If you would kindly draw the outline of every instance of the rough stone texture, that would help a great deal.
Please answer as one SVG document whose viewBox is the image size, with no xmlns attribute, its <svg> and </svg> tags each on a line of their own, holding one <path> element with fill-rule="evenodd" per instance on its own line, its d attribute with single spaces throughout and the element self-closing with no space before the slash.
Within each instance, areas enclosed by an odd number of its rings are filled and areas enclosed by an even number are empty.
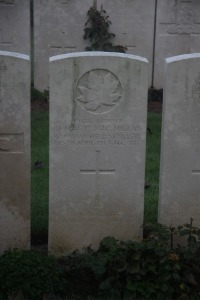
<svg viewBox="0 0 200 300">
<path fill-rule="evenodd" d="M 30 240 L 30 66 L 28 56 L 15 53 L 0 51 L 0 164 L 1 168 L 0 173 L 0 233 L 1 240 L 0 245 L 0 254 L 10 248 L 29 248 Z"/>
<path fill-rule="evenodd" d="M 87 52 L 74 54 L 55 56 L 50 59 L 50 183 L 49 224 L 49 251 L 57 255 L 90 245 L 97 247 L 101 239 L 106 236 L 113 236 L 123 240 L 140 238 L 142 233 L 141 226 L 143 222 L 145 154 L 146 126 L 148 75 L 147 60 L 137 56 L 99 52 Z"/>
<path fill-rule="evenodd" d="M 87 11 L 93 4 L 93 0 L 34 0 L 34 59 L 35 63 L 34 68 L 34 84 L 37 89 L 42 90 L 49 88 L 48 69 L 48 60 L 50 56 L 61 54 L 80 51 L 84 51 L 87 44 L 83 39 L 85 22 L 87 21 Z"/>
<path fill-rule="evenodd" d="M 200 39 L 200 0 L 158 0 L 157 15 L 156 38 L 155 61 L 154 86 L 157 88 L 163 88 L 164 59 L 171 56 L 189 53 L 194 53 L 199 51 Z"/>
<path fill-rule="evenodd" d="M 99 11 L 102 4 L 112 22 L 110 32 L 116 33 L 116 37 L 113 41 L 113 44 L 118 44 L 128 47 L 127 53 L 138 55 L 146 57 L 151 63 L 153 52 L 153 34 L 154 22 L 155 0 L 108 0 L 96 0 L 64 0 L 34 0 L 34 21 L 35 51 L 34 49 L 35 59 L 35 79 L 34 84 L 37 89 L 43 90 L 48 88 L 48 57 L 55 55 L 67 53 L 71 52 L 84 51 L 87 44 L 83 39 L 85 23 L 87 20 L 87 11 L 96 1 Z"/>
<path fill-rule="evenodd" d="M 1 0 L 0 3 L 0 49 L 4 51 L 13 51 L 21 53 L 30 54 L 30 1 L 24 0 Z"/>
<path fill-rule="evenodd" d="M 200 61 L 200 54 L 190 54 L 170 58 L 166 60 L 166 76 L 164 102 L 164 108 L 162 130 L 162 143 L 161 160 L 160 183 L 159 218 L 159 222 L 170 225 L 182 225 L 190 222 L 190 217 L 194 218 L 194 224 L 200 226 L 200 158 L 200 75 L 199 71 Z"/>
<path fill-rule="evenodd" d="M 147 58 L 149 62 L 149 86 L 151 82 L 152 65 L 153 49 L 154 27 L 155 7 L 155 0 L 114 0 L 97 0 L 97 8 L 100 10 L 102 4 L 110 18 L 112 23 L 109 30 L 117 35 L 113 40 L 113 44 L 118 45 L 122 45 L 127 47 L 126 54 L 132 54 L 141 56 Z"/>
</svg>

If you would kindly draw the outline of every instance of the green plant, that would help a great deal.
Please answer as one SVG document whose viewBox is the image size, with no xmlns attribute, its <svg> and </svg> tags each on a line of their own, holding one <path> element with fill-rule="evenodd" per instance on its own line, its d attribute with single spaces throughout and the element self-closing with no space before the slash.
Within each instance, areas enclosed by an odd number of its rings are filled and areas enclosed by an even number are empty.
<svg viewBox="0 0 200 300">
<path fill-rule="evenodd" d="M 200 300 L 200 245 L 199 236 L 200 230 L 193 226 L 193 220 L 191 219 L 190 223 L 177 228 L 169 227 L 158 224 L 147 224 L 144 229 L 146 234 L 145 239 L 141 242 L 125 241 L 119 241 L 112 237 L 107 237 L 102 240 L 98 249 L 95 251 L 89 247 L 83 252 L 76 251 L 70 255 L 57 259 L 51 256 L 47 256 L 31 251 L 21 251 L 17 250 L 9 251 L 0 257 L 0 300 L 7 300 L 9 295 L 21 295 L 20 300 L 25 299 L 29 300 L 52 299 L 69 299 L 84 300 L 88 299 L 119 300 L 184 300 Z M 175 245 L 175 241 L 180 237 L 184 237 L 187 242 L 185 246 Z"/>
<path fill-rule="evenodd" d="M 41 92 L 33 87 L 31 87 L 31 100 L 33 101 L 37 99 L 48 101 L 49 101 L 49 91 L 47 90 L 43 90 L 45 91 Z"/>
<path fill-rule="evenodd" d="M 98 293 L 98 282 L 95 278 L 94 273 L 90 267 L 88 263 L 88 258 L 94 254 L 94 251 L 89 247 L 82 253 L 78 252 L 80 251 L 75 251 L 71 254 L 65 257 L 61 257 L 59 260 L 64 267 L 65 273 L 65 277 L 68 283 L 68 287 L 67 296 L 71 299 L 81 299 L 79 300 L 90 299 L 87 297 L 91 297 L 95 300 Z"/>
<path fill-rule="evenodd" d="M 94 4 L 88 11 L 87 16 L 88 14 L 88 20 L 85 24 L 84 34 L 83 38 L 86 39 L 84 40 L 89 39 L 91 43 L 91 47 L 86 47 L 85 50 L 90 51 L 101 51 L 116 52 L 120 52 L 125 53 L 125 52 L 127 48 L 123 46 L 119 45 L 113 45 L 112 41 L 111 41 L 115 36 L 115 34 L 109 32 L 109 28 L 111 24 L 111 21 L 109 20 L 109 16 L 106 15 L 106 11 L 105 11 L 102 6 L 100 11 L 99 12 Z M 88 27 L 86 26 L 91 25 Z"/>
<path fill-rule="evenodd" d="M 20 294 L 24 296 L 27 300 L 42 300 L 44 295 L 53 294 L 61 295 L 65 292 L 67 284 L 64 280 L 62 274 L 62 270 L 58 266 L 54 257 L 50 256 L 46 256 L 36 252 L 30 251 L 26 251 L 14 250 L 5 252 L 0 258 L 0 295 L 6 300 L 8 296 L 12 296 Z"/>
<path fill-rule="evenodd" d="M 162 300 L 187 299 L 200 299 L 200 245 L 198 241 L 193 239 L 193 243 L 191 245 L 191 236 L 196 235 L 199 231 L 190 224 L 186 224 L 181 228 L 183 233 L 188 236 L 188 245 L 184 247 L 179 246 L 173 247 L 175 237 L 179 236 L 180 230 L 158 224 L 148 225 L 145 229 L 147 234 L 146 238 L 141 243 L 137 242 L 126 242 L 118 241 L 111 237 L 106 238 L 102 241 L 98 250 L 87 257 L 89 265 L 99 285 L 98 294 L 103 299 L 152 299 Z M 184 230 L 190 226 L 189 231 Z"/>
</svg>

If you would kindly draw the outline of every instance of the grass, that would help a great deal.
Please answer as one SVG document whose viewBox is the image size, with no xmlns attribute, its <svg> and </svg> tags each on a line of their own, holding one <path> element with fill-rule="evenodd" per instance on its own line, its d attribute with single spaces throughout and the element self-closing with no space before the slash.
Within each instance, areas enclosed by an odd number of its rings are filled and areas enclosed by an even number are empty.
<svg viewBox="0 0 200 300">
<path fill-rule="evenodd" d="M 48 225 L 48 185 L 49 169 L 48 146 L 49 119 L 48 112 L 36 112 L 32 114 L 32 177 L 31 181 L 32 207 L 31 212 L 32 210 L 32 236 L 43 236 L 47 235 Z M 34 164 L 38 161 L 42 163 L 42 168 L 36 168 Z"/>
<path fill-rule="evenodd" d="M 48 179 L 49 171 L 48 148 L 48 125 L 49 123 L 48 112 L 41 112 L 32 112 L 32 236 L 36 236 L 42 238 L 47 237 L 48 225 Z M 158 192 L 159 188 L 159 173 L 160 151 L 160 141 L 161 119 L 161 114 L 157 113 L 148 113 L 148 126 L 151 130 L 153 134 L 147 134 L 146 172 L 146 181 L 150 184 L 150 188 L 145 191 L 145 206 L 144 219 L 145 223 L 150 222 L 154 224 L 157 220 Z M 42 162 L 43 166 L 40 168 L 35 168 L 34 165 L 36 161 Z"/>
<path fill-rule="evenodd" d="M 161 114 L 157 113 L 148 113 L 148 126 L 151 130 L 153 134 L 147 134 L 146 153 L 146 182 L 150 183 L 150 188 L 145 190 L 145 200 L 144 219 L 145 223 L 153 223 L 157 222 L 158 195 L 159 191 L 159 175 L 160 155 L 160 151 L 161 129 Z"/>
</svg>

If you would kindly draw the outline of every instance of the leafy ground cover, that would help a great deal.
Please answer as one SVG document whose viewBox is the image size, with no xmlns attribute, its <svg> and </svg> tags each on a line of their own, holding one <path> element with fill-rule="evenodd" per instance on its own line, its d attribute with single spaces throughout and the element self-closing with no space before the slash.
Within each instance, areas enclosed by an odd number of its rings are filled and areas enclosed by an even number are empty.
<svg viewBox="0 0 200 300">
<path fill-rule="evenodd" d="M 5 252 L 0 258 L 0 300 L 59 300 L 63 299 L 73 300 L 106 299 L 113 300 L 200 300 L 200 230 L 194 227 L 192 221 L 177 229 L 173 228 L 169 228 L 159 225 L 148 226 L 145 230 L 148 236 L 141 242 L 137 242 L 129 241 L 125 242 L 119 241 L 111 237 L 107 237 L 102 240 L 99 248 L 95 251 L 89 247 L 83 252 L 75 252 L 67 256 L 59 258 L 45 255 L 38 252 L 14 250 Z M 187 242 L 186 246 L 173 247 L 173 240 L 176 235 L 186 238 Z M 13 295 L 15 298 L 8 298 Z"/>
</svg>

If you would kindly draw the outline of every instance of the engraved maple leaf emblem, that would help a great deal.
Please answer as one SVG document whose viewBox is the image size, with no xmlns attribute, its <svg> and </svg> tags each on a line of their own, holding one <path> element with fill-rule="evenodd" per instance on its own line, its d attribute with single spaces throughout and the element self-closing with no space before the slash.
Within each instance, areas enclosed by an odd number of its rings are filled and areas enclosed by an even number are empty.
<svg viewBox="0 0 200 300">
<path fill-rule="evenodd" d="M 118 80 L 112 73 L 108 72 L 109 71 L 98 74 L 97 70 L 95 71 L 90 71 L 87 79 L 85 83 L 78 85 L 78 89 L 79 93 L 77 100 L 82 103 L 85 109 L 93 112 L 97 112 L 99 113 L 110 110 L 108 109 L 113 106 L 118 102 L 121 97 L 120 88 L 120 84 Z"/>
</svg>

